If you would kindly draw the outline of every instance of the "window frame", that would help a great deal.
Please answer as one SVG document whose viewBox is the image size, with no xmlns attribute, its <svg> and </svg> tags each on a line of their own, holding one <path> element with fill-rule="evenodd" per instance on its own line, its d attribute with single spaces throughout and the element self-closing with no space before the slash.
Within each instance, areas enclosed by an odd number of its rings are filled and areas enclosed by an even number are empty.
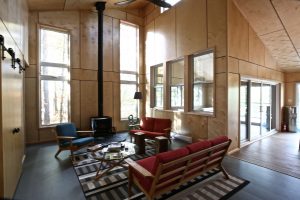
<svg viewBox="0 0 300 200">
<path fill-rule="evenodd" d="M 136 65 L 137 63 L 136 71 L 121 70 L 121 48 L 119 49 L 120 67 L 120 99 L 119 97 L 120 103 L 120 121 L 124 121 L 128 120 L 128 117 L 124 118 L 122 118 L 122 112 L 121 93 L 121 86 L 122 84 L 135 85 L 136 87 L 136 91 L 138 91 L 139 85 L 139 70 L 140 64 L 139 66 L 140 46 L 140 29 L 139 25 L 131 23 L 126 21 L 120 20 L 119 24 L 121 25 L 122 23 L 126 25 L 131 26 L 136 28 L 136 41 L 137 47 L 136 45 L 137 52 Z M 129 81 L 121 80 L 121 74 L 128 74 L 137 76 L 135 81 Z M 137 116 L 135 117 L 139 117 L 139 102 L 140 101 L 136 100 L 136 112 Z M 121 28 L 119 34 L 121 35 Z M 132 99 L 134 98 L 132 95 Z M 135 114 L 134 112 L 133 114 Z M 120 37 L 121 39 L 121 36 Z"/>
<path fill-rule="evenodd" d="M 47 125 L 42 125 L 42 121 L 41 116 L 42 118 L 41 103 L 41 84 L 42 80 L 57 81 L 68 81 L 70 87 L 70 91 L 68 105 L 68 122 L 72 121 L 71 120 L 71 77 L 72 55 L 71 51 L 72 47 L 71 36 L 71 31 L 66 29 L 51 26 L 42 24 L 37 24 L 37 39 L 38 37 L 37 46 L 37 76 L 38 81 L 37 85 L 38 101 L 38 127 L 41 128 L 48 128 L 55 127 L 58 123 L 51 124 Z M 41 48 L 40 50 L 41 42 L 41 31 L 42 29 L 61 33 L 68 34 L 69 38 L 69 44 L 70 64 L 68 68 L 66 64 L 54 63 L 45 62 L 41 62 Z M 57 77 L 49 75 L 41 75 L 41 68 L 42 64 L 51 64 L 52 67 L 67 68 L 69 71 L 69 79 L 65 79 L 64 77 L 60 76 Z"/>
<path fill-rule="evenodd" d="M 190 112 L 193 113 L 201 115 L 210 116 L 215 116 L 216 104 L 216 79 L 216 60 L 215 49 L 213 48 L 208 48 L 210 49 L 205 49 L 207 50 L 197 52 L 190 55 L 190 61 L 189 70 L 191 74 L 190 77 L 190 85 L 189 85 L 191 92 L 190 99 L 189 101 L 191 106 L 190 107 Z M 197 82 L 196 84 L 194 81 L 194 58 L 200 56 L 208 54 L 209 54 L 212 53 L 213 57 L 213 79 L 210 83 L 210 81 Z M 213 105 L 212 103 L 213 110 L 212 112 L 208 111 L 204 111 L 199 109 L 194 109 L 194 85 L 202 85 L 205 84 L 212 84 L 213 90 Z"/>
<path fill-rule="evenodd" d="M 180 58 L 169 61 L 166 63 L 167 71 L 166 75 L 167 83 L 167 94 L 163 95 L 166 97 L 167 97 L 168 102 L 167 109 L 174 111 L 184 111 L 184 107 L 185 107 L 184 103 L 185 99 L 185 65 L 186 65 L 184 57 L 180 57 Z M 183 63 L 183 83 L 181 84 L 171 84 L 172 66 L 173 63 L 179 62 L 182 61 Z M 176 106 L 172 107 L 172 95 L 171 88 L 175 86 L 180 87 L 181 87 L 181 105 L 183 106 Z M 182 101 L 183 98 L 183 103 Z"/>
<path fill-rule="evenodd" d="M 164 81 L 165 75 L 164 70 L 164 66 L 161 62 L 161 64 L 155 65 L 150 67 L 150 71 L 151 75 L 150 79 L 151 83 L 151 91 L 150 95 L 151 103 L 150 101 L 151 108 L 155 108 L 161 110 L 163 110 L 164 106 L 164 89 L 165 85 Z M 156 88 L 161 88 L 162 92 L 162 106 L 157 106 L 156 101 Z M 163 73 L 162 78 L 163 76 L 163 83 L 161 84 L 157 84 L 157 68 L 160 68 L 158 67 L 162 67 Z"/>
</svg>

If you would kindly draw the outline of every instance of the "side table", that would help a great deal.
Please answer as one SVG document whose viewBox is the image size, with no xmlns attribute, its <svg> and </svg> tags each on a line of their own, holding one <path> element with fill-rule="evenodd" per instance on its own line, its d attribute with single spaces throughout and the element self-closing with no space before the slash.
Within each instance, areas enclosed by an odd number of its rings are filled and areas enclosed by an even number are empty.
<svg viewBox="0 0 300 200">
<path fill-rule="evenodd" d="M 169 142 L 167 137 L 161 136 L 157 136 L 159 137 L 155 137 L 155 145 L 156 153 L 160 153 L 163 152 L 168 151 L 168 142 Z"/>
</svg>

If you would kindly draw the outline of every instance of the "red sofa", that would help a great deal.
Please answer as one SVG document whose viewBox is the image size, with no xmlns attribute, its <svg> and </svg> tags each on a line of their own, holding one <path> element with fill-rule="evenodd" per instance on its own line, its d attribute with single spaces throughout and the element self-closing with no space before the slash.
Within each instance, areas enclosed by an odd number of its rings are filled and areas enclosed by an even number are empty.
<svg viewBox="0 0 300 200">
<path fill-rule="evenodd" d="M 163 136 L 167 137 L 171 142 L 170 138 L 170 134 L 172 122 L 170 119 L 157 118 L 147 117 L 142 117 L 139 129 L 130 130 L 130 133 L 131 139 L 135 132 L 142 132 L 144 133 L 146 138 L 153 139 L 158 136 Z"/>
<path fill-rule="evenodd" d="M 210 170 L 217 167 L 222 171 L 228 180 L 229 177 L 221 163 L 232 141 L 225 136 L 220 136 L 210 140 L 196 142 L 179 149 L 158 154 L 154 156 L 143 159 L 136 162 L 130 159 L 126 160 L 129 165 L 129 198 L 131 195 L 131 189 L 133 184 L 137 185 L 145 194 L 148 199 L 153 199 L 158 196 L 169 191 Z"/>
</svg>

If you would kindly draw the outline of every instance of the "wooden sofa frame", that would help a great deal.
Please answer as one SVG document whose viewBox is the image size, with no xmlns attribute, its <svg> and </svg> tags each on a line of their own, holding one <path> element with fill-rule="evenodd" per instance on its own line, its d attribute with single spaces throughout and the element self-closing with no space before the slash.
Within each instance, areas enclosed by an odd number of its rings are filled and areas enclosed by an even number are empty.
<svg viewBox="0 0 300 200">
<path fill-rule="evenodd" d="M 132 195 L 132 185 L 134 184 L 140 188 L 145 195 L 148 200 L 151 200 L 158 196 L 167 192 L 212 169 L 217 167 L 222 171 L 226 179 L 230 178 L 222 165 L 222 161 L 231 143 L 230 139 L 225 142 L 203 150 L 193 153 L 179 159 L 166 163 L 159 163 L 156 174 L 152 174 L 147 170 L 134 161 L 130 159 L 126 160 L 129 165 L 129 189 L 128 187 L 129 200 Z M 146 191 L 140 184 L 136 176 L 134 175 L 133 170 L 138 171 L 143 177 L 153 178 L 152 184 L 149 191 Z M 177 167 L 172 170 L 172 166 L 176 166 L 179 165 L 182 167 Z M 166 179 L 167 177 L 173 177 L 167 180 Z M 180 164 L 185 163 L 184 166 Z M 162 189 L 158 189 L 162 187 Z"/>
</svg>

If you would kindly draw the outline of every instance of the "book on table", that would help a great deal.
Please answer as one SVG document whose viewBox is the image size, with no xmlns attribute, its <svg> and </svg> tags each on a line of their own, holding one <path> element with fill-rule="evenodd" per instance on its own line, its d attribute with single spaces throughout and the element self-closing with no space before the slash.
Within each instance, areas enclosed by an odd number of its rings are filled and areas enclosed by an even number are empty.
<svg viewBox="0 0 300 200">
<path fill-rule="evenodd" d="M 112 160 L 121 159 L 122 158 L 122 154 L 119 152 L 106 152 L 104 156 L 104 159 L 108 160 Z"/>
<path fill-rule="evenodd" d="M 99 150 L 102 149 L 103 146 L 100 144 L 96 144 L 98 145 L 95 145 L 91 147 L 87 148 L 87 151 L 94 152 Z"/>
<path fill-rule="evenodd" d="M 119 152 L 120 151 L 122 147 L 121 143 L 117 142 L 112 142 L 108 147 L 108 151 L 111 152 Z"/>
</svg>

